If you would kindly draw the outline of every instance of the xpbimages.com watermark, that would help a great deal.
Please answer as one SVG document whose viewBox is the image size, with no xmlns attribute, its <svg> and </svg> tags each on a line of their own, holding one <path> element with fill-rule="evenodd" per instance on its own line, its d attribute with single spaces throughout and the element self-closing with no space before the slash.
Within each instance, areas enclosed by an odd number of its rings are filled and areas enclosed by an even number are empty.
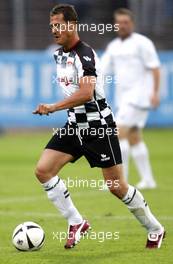
<svg viewBox="0 0 173 264">
<path fill-rule="evenodd" d="M 73 188 L 87 188 L 92 189 L 105 190 L 105 188 L 106 184 L 108 188 L 111 189 L 118 189 L 120 186 L 119 180 L 118 179 L 114 180 L 107 180 L 105 183 L 104 179 L 98 179 L 100 180 L 92 179 L 88 179 L 70 178 L 68 177 L 67 179 L 63 179 L 64 184 L 65 184 L 68 189 Z"/>
<path fill-rule="evenodd" d="M 103 138 L 107 135 L 108 136 L 116 135 L 115 136 L 119 135 L 119 129 L 116 127 L 107 127 L 109 128 L 103 127 L 97 127 L 99 128 L 93 127 L 87 128 L 83 127 L 79 128 L 78 127 L 66 126 L 67 127 L 57 128 L 53 128 L 53 135 L 57 135 L 61 138 L 64 136 L 70 136 L 79 135 L 83 137 L 84 136 L 98 136 L 99 138 Z"/>
<path fill-rule="evenodd" d="M 119 31 L 119 24 L 107 24 L 101 23 L 97 24 L 93 23 L 90 24 L 86 23 L 75 23 L 77 24 L 68 21 L 67 23 L 57 24 L 51 24 L 50 27 L 51 30 L 57 32 L 61 33 L 66 31 L 73 32 L 71 31 L 86 32 L 95 32 L 101 35 L 105 34 L 105 32 L 115 32 Z"/>
<path fill-rule="evenodd" d="M 80 240 L 86 238 L 84 239 L 97 240 L 97 242 L 102 243 L 106 241 L 107 240 L 112 240 L 116 241 L 120 239 L 120 232 L 114 232 L 106 231 L 108 232 L 102 231 L 97 231 L 99 232 L 91 231 L 86 234 L 81 236 Z M 57 240 L 61 242 L 59 243 L 63 242 L 69 238 L 72 238 L 73 234 L 74 233 L 69 233 L 69 234 L 65 232 L 52 232 L 52 236 L 53 240 Z"/>
<path fill-rule="evenodd" d="M 52 82 L 53 84 L 64 83 L 66 87 L 67 86 L 71 84 L 76 85 L 80 83 L 80 84 L 84 83 L 91 84 L 96 84 L 98 82 L 102 85 L 108 85 L 112 84 L 118 86 L 120 85 L 120 81 L 119 83 L 117 76 L 107 75 L 102 74 L 98 79 L 98 77 L 96 78 L 92 76 L 88 77 L 88 76 L 83 77 L 85 78 L 80 78 L 77 76 L 63 77 L 59 77 L 55 75 L 54 74 L 52 78 Z M 68 67 L 70 67 L 73 65 L 70 63 L 69 62 Z M 91 58 L 87 58 L 86 56 L 86 60 Z"/>
</svg>

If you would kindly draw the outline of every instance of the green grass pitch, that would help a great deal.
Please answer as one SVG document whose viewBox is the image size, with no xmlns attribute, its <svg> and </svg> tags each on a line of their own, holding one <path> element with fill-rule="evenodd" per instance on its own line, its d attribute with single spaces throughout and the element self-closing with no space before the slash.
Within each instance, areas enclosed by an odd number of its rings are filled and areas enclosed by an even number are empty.
<svg viewBox="0 0 173 264">
<path fill-rule="evenodd" d="M 64 242 L 53 238 L 53 232 L 59 232 L 66 231 L 66 223 L 53 206 L 48 200 L 42 188 L 34 176 L 34 171 L 35 165 L 43 148 L 51 135 L 51 133 L 23 133 L 7 134 L 0 137 L 0 184 L 1 188 L 0 195 L 0 264 L 51 264 L 66 263 L 70 264 L 87 263 L 99 264 L 126 263 L 130 264 L 134 263 L 138 264 L 173 263 L 173 167 L 173 130 L 145 130 L 144 137 L 149 147 L 154 173 L 159 187 L 155 190 L 142 191 L 145 197 L 155 215 L 160 219 L 167 231 L 167 236 L 160 250 L 147 250 L 144 248 L 146 241 L 146 232 L 133 217 L 122 203 L 108 192 L 101 191 L 96 188 L 69 188 L 72 197 L 75 204 L 80 211 L 90 222 L 92 226 L 92 232 L 119 232 L 119 240 L 108 239 L 103 242 L 99 238 L 82 240 L 73 250 L 64 250 Z M 42 249 L 37 252 L 19 252 L 11 245 L 11 238 L 12 232 L 16 225 L 26 221 L 34 221 L 40 224 L 45 231 L 46 235 L 45 243 Z M 67 165 L 59 175 L 64 179 L 68 177 L 77 179 L 102 179 L 102 177 L 100 169 L 91 169 L 84 158 L 76 163 Z M 130 169 L 130 183 L 135 184 L 138 180 L 137 173 L 132 163 Z"/>
</svg>

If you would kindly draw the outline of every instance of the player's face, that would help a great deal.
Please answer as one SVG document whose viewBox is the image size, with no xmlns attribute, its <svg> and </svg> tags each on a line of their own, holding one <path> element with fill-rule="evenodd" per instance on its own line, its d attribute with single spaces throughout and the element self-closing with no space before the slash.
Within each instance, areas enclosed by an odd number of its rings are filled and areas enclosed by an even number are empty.
<svg viewBox="0 0 173 264">
<path fill-rule="evenodd" d="M 56 14 L 58 15 L 51 16 L 50 19 L 50 27 L 56 43 L 63 46 L 67 45 L 70 39 L 70 38 L 74 31 L 72 26 L 74 26 L 74 24 L 72 22 L 70 27 L 66 21 L 65 23 L 64 19 L 63 14 Z"/>
<path fill-rule="evenodd" d="M 124 38 L 128 37 L 133 31 L 134 29 L 134 24 L 131 18 L 127 15 L 116 15 L 115 18 L 115 23 L 119 24 L 119 31 L 117 33 L 119 37 Z"/>
</svg>

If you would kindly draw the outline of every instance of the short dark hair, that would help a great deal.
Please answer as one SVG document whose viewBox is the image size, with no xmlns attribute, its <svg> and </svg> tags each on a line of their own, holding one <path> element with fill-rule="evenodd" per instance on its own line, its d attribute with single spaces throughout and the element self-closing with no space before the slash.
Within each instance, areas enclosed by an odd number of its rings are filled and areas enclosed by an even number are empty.
<svg viewBox="0 0 173 264">
<path fill-rule="evenodd" d="M 114 16 L 119 15 L 125 15 L 129 16 L 132 21 L 134 21 L 135 20 L 133 12 L 131 10 L 124 8 L 120 8 L 116 10 L 115 9 Z"/>
<path fill-rule="evenodd" d="M 71 21 L 76 21 L 77 23 L 78 19 L 78 16 L 76 11 L 73 5 L 65 4 L 59 4 L 54 7 L 53 8 L 50 12 L 50 16 L 53 16 L 59 14 L 63 14 L 64 18 L 64 19 L 66 22 Z"/>
</svg>

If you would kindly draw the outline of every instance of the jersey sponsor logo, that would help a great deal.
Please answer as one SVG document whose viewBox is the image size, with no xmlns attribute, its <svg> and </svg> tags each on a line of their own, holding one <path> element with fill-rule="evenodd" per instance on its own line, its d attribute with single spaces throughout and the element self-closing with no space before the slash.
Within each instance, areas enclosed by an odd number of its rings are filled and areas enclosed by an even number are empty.
<svg viewBox="0 0 173 264">
<path fill-rule="evenodd" d="M 67 61 L 67 65 L 70 66 L 68 65 L 73 65 L 73 62 L 69 61 Z"/>
<path fill-rule="evenodd" d="M 71 65 L 74 64 L 74 58 L 68 57 L 67 60 L 67 65 Z"/>
<path fill-rule="evenodd" d="M 91 58 L 87 56 L 83 56 L 83 58 L 87 61 L 91 61 Z"/>
<path fill-rule="evenodd" d="M 60 82 L 64 83 L 67 87 L 68 85 L 73 83 L 73 79 L 71 79 L 73 78 L 69 79 L 66 77 L 62 77 L 60 78 L 59 76 L 58 81 L 59 82 Z"/>
<path fill-rule="evenodd" d="M 109 155 L 107 158 L 106 154 L 101 154 L 101 161 L 105 161 L 110 160 L 110 159 Z"/>
</svg>

